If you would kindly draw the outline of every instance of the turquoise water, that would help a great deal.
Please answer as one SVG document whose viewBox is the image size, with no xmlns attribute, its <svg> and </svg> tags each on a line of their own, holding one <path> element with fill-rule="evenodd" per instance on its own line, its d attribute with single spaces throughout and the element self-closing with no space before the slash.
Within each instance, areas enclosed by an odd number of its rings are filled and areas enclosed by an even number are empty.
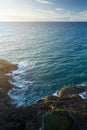
<svg viewBox="0 0 87 130">
<path fill-rule="evenodd" d="M 57 91 L 61 88 L 65 86 L 75 84 L 75 85 L 80 84 L 87 84 L 87 24 L 86 22 L 60 23 L 55 22 L 51 23 L 0 23 L 0 57 L 1 59 L 5 59 L 10 61 L 13 63 L 17 63 L 19 68 L 18 70 L 13 72 L 13 80 L 9 82 L 13 84 L 18 87 L 15 90 L 14 88 L 8 92 L 9 96 L 13 99 L 20 105 L 24 104 L 25 105 L 29 105 L 34 103 L 40 99 L 47 95 L 51 95 Z"/>
</svg>

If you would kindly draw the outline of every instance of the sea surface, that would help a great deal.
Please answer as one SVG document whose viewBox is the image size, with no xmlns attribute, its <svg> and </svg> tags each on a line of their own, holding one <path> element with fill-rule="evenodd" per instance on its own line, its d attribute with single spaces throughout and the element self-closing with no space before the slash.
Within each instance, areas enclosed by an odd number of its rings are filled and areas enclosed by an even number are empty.
<svg viewBox="0 0 87 130">
<path fill-rule="evenodd" d="M 43 23 L 37 22 L 26 22 L 22 23 L 18 22 L 1 22 L 0 25 L 0 59 L 4 59 L 9 61 L 15 64 L 16 62 L 18 65 L 18 70 L 12 72 L 13 78 L 13 80 L 9 81 L 11 83 L 18 87 L 9 90 L 8 95 L 19 105 L 30 105 L 34 103 L 42 98 L 47 95 L 51 95 L 58 91 L 61 88 L 68 85 L 82 85 L 87 84 L 87 23 L 85 22 L 41 22 Z"/>
</svg>

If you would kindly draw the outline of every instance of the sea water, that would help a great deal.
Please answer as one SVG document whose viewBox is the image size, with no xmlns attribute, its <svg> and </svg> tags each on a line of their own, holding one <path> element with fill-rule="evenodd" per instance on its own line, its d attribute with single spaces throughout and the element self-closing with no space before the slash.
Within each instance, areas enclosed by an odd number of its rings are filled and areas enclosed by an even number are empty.
<svg viewBox="0 0 87 130">
<path fill-rule="evenodd" d="M 82 84 L 87 84 L 87 23 L 85 22 L 20 22 L 1 22 L 0 25 L 0 59 L 4 59 L 9 61 L 15 64 L 18 64 L 18 70 L 12 72 L 13 80 L 8 81 L 10 82 L 10 83 L 15 85 L 17 87 L 10 90 L 9 89 L 8 95 L 19 105 L 30 105 L 47 95 L 51 95 L 57 91 L 61 88 L 65 86 L 75 84 L 73 85 Z"/>
</svg>

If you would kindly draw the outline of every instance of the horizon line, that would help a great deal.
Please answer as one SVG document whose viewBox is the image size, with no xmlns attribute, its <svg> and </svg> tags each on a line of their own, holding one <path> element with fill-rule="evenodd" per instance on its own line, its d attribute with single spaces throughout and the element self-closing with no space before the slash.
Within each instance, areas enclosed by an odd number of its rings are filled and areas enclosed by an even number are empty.
<svg viewBox="0 0 87 130">
<path fill-rule="evenodd" d="M 0 23 L 3 22 L 27 22 L 25 23 L 32 22 L 87 22 L 87 21 L 0 21 Z"/>
</svg>

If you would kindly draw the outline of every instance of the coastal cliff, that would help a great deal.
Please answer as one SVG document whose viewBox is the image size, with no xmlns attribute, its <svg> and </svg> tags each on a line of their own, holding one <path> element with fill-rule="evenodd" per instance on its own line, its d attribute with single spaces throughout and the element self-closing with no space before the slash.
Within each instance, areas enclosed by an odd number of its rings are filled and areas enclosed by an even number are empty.
<svg viewBox="0 0 87 130">
<path fill-rule="evenodd" d="M 17 106 L 11 103 L 13 102 L 7 94 L 9 90 L 10 89 L 16 86 L 14 86 L 9 83 L 9 80 L 13 78 L 12 77 L 5 74 L 13 72 L 11 71 L 17 69 L 17 65 L 12 64 L 4 60 L 0 60 L 0 130 L 87 130 L 87 100 L 82 99 L 80 95 L 82 93 L 86 91 L 87 90 L 87 86 L 70 86 L 63 88 L 59 91 L 58 96 L 47 96 L 40 100 L 35 104 L 31 106 L 25 106 L 15 107 Z"/>
</svg>

